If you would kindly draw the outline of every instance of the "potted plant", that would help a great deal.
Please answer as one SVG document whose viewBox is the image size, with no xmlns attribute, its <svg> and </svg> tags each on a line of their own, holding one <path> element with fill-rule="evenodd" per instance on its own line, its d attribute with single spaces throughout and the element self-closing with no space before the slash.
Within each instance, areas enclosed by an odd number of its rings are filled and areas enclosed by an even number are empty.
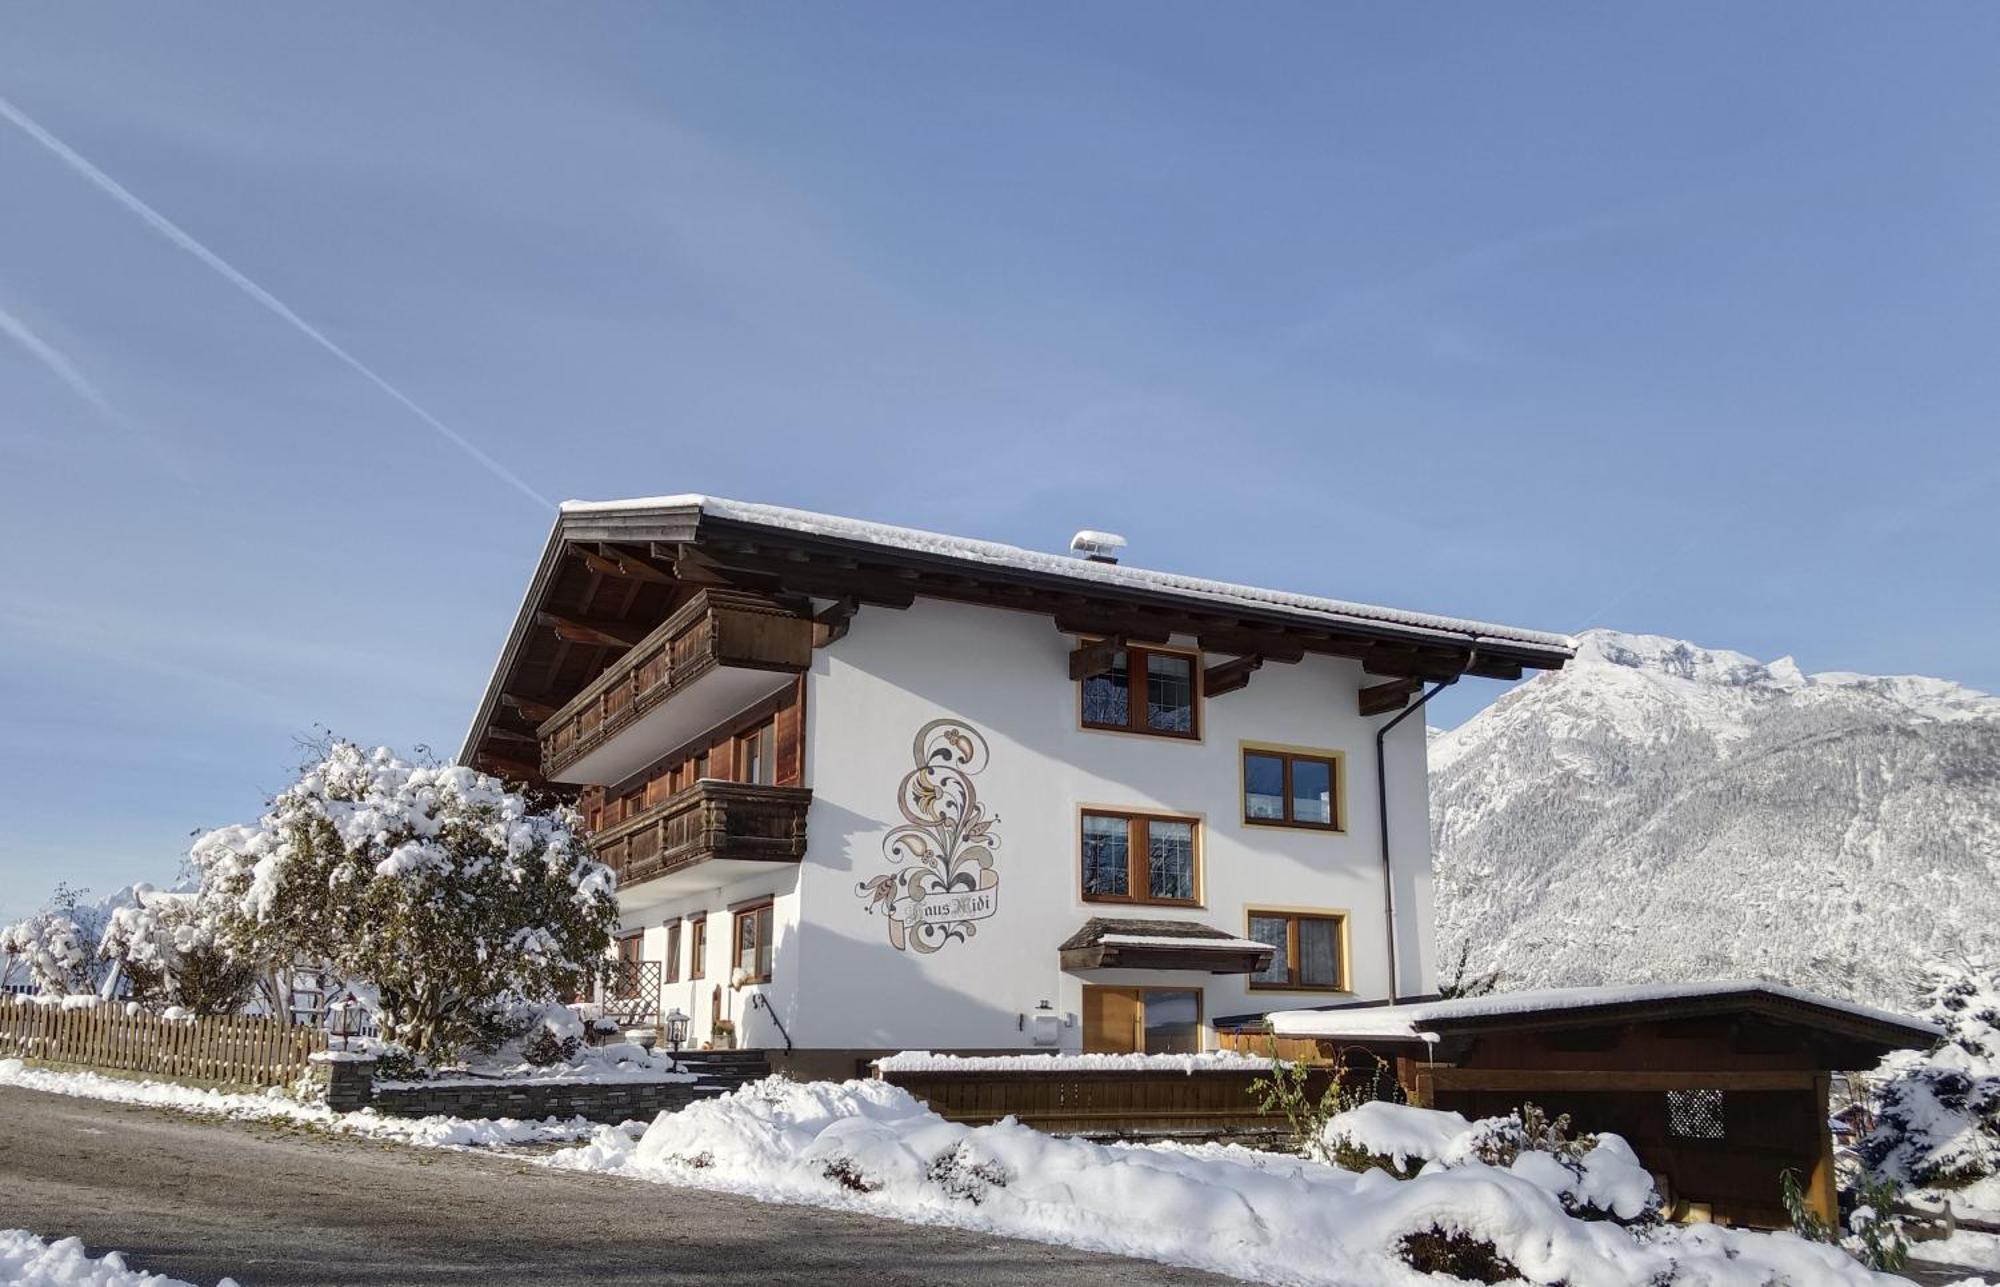
<svg viewBox="0 0 2000 1287">
<path fill-rule="evenodd" d="M 711 1030 L 712 1044 L 715 1049 L 734 1049 L 736 1028 L 732 1019 L 718 1018 L 713 1021 Z"/>
</svg>

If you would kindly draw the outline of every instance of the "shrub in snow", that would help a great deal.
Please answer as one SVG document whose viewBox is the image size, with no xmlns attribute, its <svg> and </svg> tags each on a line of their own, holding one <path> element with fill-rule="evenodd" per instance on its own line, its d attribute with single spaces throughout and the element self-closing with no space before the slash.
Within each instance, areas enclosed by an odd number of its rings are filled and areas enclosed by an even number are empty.
<svg viewBox="0 0 2000 1287">
<path fill-rule="evenodd" d="M 0 949 L 17 968 L 24 969 L 32 982 L 44 995 L 59 996 L 91 992 L 91 951 L 83 929 L 68 914 L 50 908 L 0 929 Z"/>
<path fill-rule="evenodd" d="M 1287 1137 L 1294 1153 L 1320 1161 L 1336 1161 L 1328 1149 L 1327 1122 L 1337 1115 L 1360 1104 L 1384 1097 L 1400 1097 L 1401 1092 L 1387 1064 L 1370 1051 L 1343 1051 L 1334 1064 L 1339 1070 L 1317 1097 L 1310 1092 L 1309 1081 L 1314 1075 L 1325 1071 L 1324 1066 L 1277 1059 L 1273 1042 L 1269 1072 L 1249 1083 L 1249 1092 L 1256 1098 L 1260 1113 L 1282 1115 L 1286 1121 Z"/>
<path fill-rule="evenodd" d="M 101 958 L 117 963 L 130 988 L 132 1000 L 144 1006 L 182 1009 L 199 1016 L 240 1012 L 251 1000 L 259 983 L 258 965 L 235 954 L 225 940 L 213 899 L 205 902 L 193 894 L 163 893 L 143 885 L 134 889 L 134 903 L 111 910 L 97 950 Z"/>
<path fill-rule="evenodd" d="M 516 1033 L 499 1053 L 503 1058 L 510 1053 L 517 1054 L 521 1062 L 531 1066 L 544 1068 L 573 1061 L 585 1046 L 587 1030 L 584 1020 L 574 1009 L 565 1005 L 525 1005 L 509 1020 Z"/>
<path fill-rule="evenodd" d="M 1324 1152 L 1347 1170 L 1380 1169 L 1400 1178 L 1473 1166 L 1505 1171 L 1524 1178 L 1557 1198 L 1568 1215 L 1582 1220 L 1606 1220 L 1628 1226 L 1657 1224 L 1660 1201 L 1651 1176 L 1625 1139 L 1613 1134 L 1570 1136 L 1567 1116 L 1551 1119 L 1532 1103 L 1507 1116 L 1470 1121 L 1458 1113 L 1376 1102 L 1354 1106 L 1330 1119 L 1323 1130 Z"/>
<path fill-rule="evenodd" d="M 502 1019 L 510 1002 L 579 991 L 604 961 L 617 916 L 612 873 L 592 857 L 567 807 L 544 808 L 490 776 L 463 767 L 412 765 L 388 752 L 336 741 L 273 804 L 257 825 L 224 828 L 202 837 L 192 850 L 204 897 L 217 900 L 225 939 L 240 957 L 261 961 L 320 960 L 344 977 L 368 979 L 378 988 L 383 1036 L 436 1063 L 471 1045 L 489 1045 L 505 1036 Z"/>
<path fill-rule="evenodd" d="M 1881 1067 L 1875 1126 L 1859 1147 L 1868 1168 L 1902 1183 L 1934 1187 L 1958 1187 L 1994 1174 L 2000 1167 L 2000 974 L 1978 962 L 1964 967 L 1938 964 L 1928 967 L 1932 982 L 1923 1015 L 1945 1029 L 1941 1040 L 1927 1053 L 1897 1052 Z"/>
</svg>

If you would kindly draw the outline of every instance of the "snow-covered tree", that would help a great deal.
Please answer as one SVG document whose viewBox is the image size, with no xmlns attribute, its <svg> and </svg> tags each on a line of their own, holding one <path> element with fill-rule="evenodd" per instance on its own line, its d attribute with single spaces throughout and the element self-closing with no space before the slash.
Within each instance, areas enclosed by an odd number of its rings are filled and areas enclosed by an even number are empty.
<svg viewBox="0 0 2000 1287">
<path fill-rule="evenodd" d="M 505 1005 L 516 999 L 542 1000 L 579 989 L 604 960 L 616 921 L 613 875 L 592 857 L 567 807 L 544 808 L 494 778 L 464 767 L 413 765 L 389 753 L 336 740 L 273 804 L 257 825 L 224 828 L 201 837 L 191 853 L 205 904 L 214 908 L 223 940 L 239 959 L 264 962 L 325 961 L 342 977 L 368 980 L 379 990 L 383 1035 L 434 1061 L 492 1037 Z"/>
<path fill-rule="evenodd" d="M 17 969 L 24 969 L 41 993 L 58 996 L 91 991 L 92 954 L 89 941 L 75 920 L 63 912 L 51 907 L 0 929 L 0 950 Z"/>
<path fill-rule="evenodd" d="M 203 900 L 195 893 L 167 893 L 143 885 L 134 888 L 132 904 L 111 910 L 99 946 L 100 957 L 118 964 L 136 1002 L 154 1006 L 176 1006 L 201 1014 L 229 1014 L 242 1010 L 258 986 L 259 964 L 232 951 L 215 910 L 216 900 Z"/>
<path fill-rule="evenodd" d="M 1995 1173 L 2000 1167 L 2000 972 L 1979 962 L 1961 966 L 1938 964 L 1930 966 L 1932 982 L 1924 1015 L 1945 1030 L 1937 1045 L 1923 1055 L 1902 1051 L 1883 1065 L 1875 1128 L 1862 1142 L 1861 1153 L 1872 1170 L 1906 1184 L 1956 1187 Z"/>
</svg>

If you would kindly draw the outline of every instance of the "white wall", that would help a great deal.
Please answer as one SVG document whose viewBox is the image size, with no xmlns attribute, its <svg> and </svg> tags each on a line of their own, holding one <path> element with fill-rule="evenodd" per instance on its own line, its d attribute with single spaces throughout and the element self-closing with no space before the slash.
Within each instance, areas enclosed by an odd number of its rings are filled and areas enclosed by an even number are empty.
<svg viewBox="0 0 2000 1287">
<path fill-rule="evenodd" d="M 1356 690 L 1369 681 L 1356 663 L 1313 657 L 1294 665 L 1267 663 L 1242 690 L 1203 702 L 1201 742 L 1083 730 L 1066 660 L 1075 643 L 1042 615 L 922 600 L 908 611 L 863 608 L 844 641 L 816 653 L 808 687 L 806 781 L 814 792 L 797 898 L 782 906 L 773 996 L 797 1045 L 807 1048 L 999 1048 L 1029 1045 L 1018 1018 L 1045 999 L 1063 1015 L 1080 1015 L 1083 978 L 1060 971 L 1056 946 L 1092 916 L 1188 919 L 1240 936 L 1251 905 L 1347 911 L 1355 996 L 1380 1000 L 1388 991 L 1373 755 L 1375 721 L 1356 715 Z M 856 893 L 859 882 L 892 869 L 882 849 L 919 727 L 942 716 L 965 720 L 986 737 L 992 760 L 974 780 L 981 801 L 997 817 L 998 908 L 973 937 L 930 954 L 892 949 L 884 916 Z M 1078 892 L 1079 809 L 1085 804 L 1189 814 L 1203 818 L 1204 907 L 1189 909 L 1084 903 Z M 1270 742 L 1342 751 L 1346 756 L 1347 832 L 1337 835 L 1242 825 L 1240 821 L 1240 741 Z M 1425 992 L 1435 987 L 1423 720 L 1413 715 L 1390 737 L 1390 802 L 1404 958 L 1401 992 Z M 1246 992 L 1243 976 L 1123 971 L 1087 981 L 1202 986 L 1209 1017 L 1339 1000 L 1327 993 Z M 710 928 L 712 949 L 726 956 L 727 922 Z M 727 967 L 716 963 L 707 982 L 727 981 Z M 1068 1028 L 1062 1044 L 1077 1046 L 1081 1029 Z"/>
</svg>

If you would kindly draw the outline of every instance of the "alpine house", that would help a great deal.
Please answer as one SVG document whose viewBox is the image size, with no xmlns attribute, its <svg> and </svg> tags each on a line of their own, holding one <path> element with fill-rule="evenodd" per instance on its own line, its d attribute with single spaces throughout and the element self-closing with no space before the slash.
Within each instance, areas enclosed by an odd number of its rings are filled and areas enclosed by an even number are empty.
<svg viewBox="0 0 2000 1287">
<path fill-rule="evenodd" d="M 460 760 L 511 779 L 573 792 L 599 854 L 618 874 L 623 931 L 615 992 L 651 1021 L 675 1009 L 692 1017 L 691 1040 L 759 1049 L 798 1075 L 854 1075 L 868 1057 L 910 1048 L 963 1053 L 1189 1051 L 1215 1046 L 1215 1017 L 1338 1003 L 1382 1003 L 1436 992 L 1425 735 L 1416 711 L 1427 692 L 1467 674 L 1502 679 L 1564 665 L 1572 646 L 1563 636 L 1150 571 L 1119 564 L 1120 539 L 1085 531 L 1066 556 L 763 505 L 685 495 L 563 506 L 468 733 Z"/>
</svg>

